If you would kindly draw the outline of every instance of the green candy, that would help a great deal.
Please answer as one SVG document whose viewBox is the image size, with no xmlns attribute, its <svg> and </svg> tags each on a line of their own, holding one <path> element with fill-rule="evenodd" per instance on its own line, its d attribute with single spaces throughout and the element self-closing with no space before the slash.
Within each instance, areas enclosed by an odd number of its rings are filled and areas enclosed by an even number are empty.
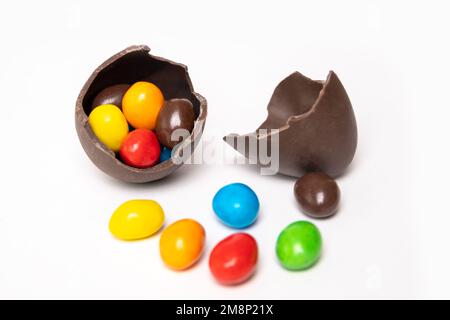
<svg viewBox="0 0 450 320">
<path fill-rule="evenodd" d="M 306 221 L 297 221 L 290 224 L 279 234 L 276 245 L 276 253 L 279 260 L 283 267 L 290 270 L 303 270 L 308 268 L 315 264 L 320 257 L 322 246 L 322 241 L 320 232 L 314 224 Z"/>
</svg>

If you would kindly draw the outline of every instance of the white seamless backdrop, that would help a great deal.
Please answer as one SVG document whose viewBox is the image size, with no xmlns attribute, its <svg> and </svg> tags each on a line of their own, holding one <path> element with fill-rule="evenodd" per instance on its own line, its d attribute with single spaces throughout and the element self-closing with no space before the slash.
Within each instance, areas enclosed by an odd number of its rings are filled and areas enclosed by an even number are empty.
<svg viewBox="0 0 450 320">
<path fill-rule="evenodd" d="M 449 21 L 447 15 L 449 6 L 447 1 L 173 1 L 19 1 L 0 3 L 1 48 L 0 52 L 1 132 L 0 298 L 137 298 L 141 299 L 200 298 L 225 299 L 234 298 L 303 299 L 326 298 L 449 298 L 448 215 L 448 121 Z M 253 131 L 266 116 L 266 106 L 274 88 L 284 77 L 297 70 L 314 79 L 324 79 L 330 69 L 336 72 L 346 88 L 353 104 L 359 128 L 359 142 L 356 157 L 347 173 L 338 180 L 342 193 L 342 206 L 333 219 L 316 221 L 324 237 L 324 254 L 318 265 L 306 272 L 286 272 L 277 263 L 274 250 L 276 236 L 285 225 L 299 219 L 311 220 L 300 213 L 292 195 L 294 179 L 280 176 L 268 177 L 247 166 L 234 166 L 221 163 L 185 166 L 168 179 L 145 185 L 128 185 L 106 176 L 91 163 L 80 146 L 74 127 L 74 105 L 79 91 L 91 72 L 108 57 L 132 44 L 148 44 L 153 53 L 188 65 L 195 89 L 208 99 L 209 109 L 203 140 L 228 155 L 234 151 L 224 147 L 221 137 L 229 132 L 244 133 Z M 260 251 L 258 271 L 250 281 L 238 287 L 221 287 L 211 278 L 207 263 L 208 253 L 219 240 L 234 231 L 218 223 L 210 205 L 215 191 L 225 184 L 238 181 L 249 184 L 260 195 L 261 211 L 257 223 L 247 230 L 257 239 Z M 189 217 L 199 220 L 207 229 L 206 253 L 195 267 L 185 272 L 173 272 L 164 267 L 159 257 L 159 235 L 138 242 L 121 242 L 109 235 L 108 224 L 111 213 L 122 202 L 132 198 L 149 198 L 159 201 L 167 214 L 166 225 L 180 218 Z"/>
</svg>

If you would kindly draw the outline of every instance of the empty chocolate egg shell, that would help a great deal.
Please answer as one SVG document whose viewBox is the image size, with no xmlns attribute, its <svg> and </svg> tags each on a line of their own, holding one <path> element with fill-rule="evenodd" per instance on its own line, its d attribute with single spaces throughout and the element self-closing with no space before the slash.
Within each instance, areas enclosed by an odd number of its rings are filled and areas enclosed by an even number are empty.
<svg viewBox="0 0 450 320">
<path fill-rule="evenodd" d="M 97 68 L 84 85 L 77 99 L 75 111 L 76 130 L 82 146 L 88 156 L 97 167 L 109 175 L 123 181 L 137 183 L 143 183 L 157 180 L 166 177 L 182 165 L 182 161 L 173 161 L 176 157 L 180 159 L 187 149 L 192 153 L 202 134 L 207 114 L 207 100 L 194 91 L 186 66 L 163 58 L 151 55 L 149 47 L 143 45 L 129 47 L 113 56 Z M 92 106 L 94 98 L 104 89 L 117 84 L 132 84 L 139 81 L 146 81 L 151 82 L 158 86 L 164 94 L 165 99 L 181 98 L 188 99 L 193 105 L 196 119 L 194 127 L 190 136 L 182 142 L 170 159 L 147 169 L 141 169 L 128 166 L 118 159 L 117 155 L 100 142 L 93 132 L 88 122 L 88 116 Z"/>
<path fill-rule="evenodd" d="M 268 114 L 267 118 L 254 133 L 243 135 L 230 134 L 223 139 L 243 155 L 261 167 L 268 167 L 266 159 L 261 159 L 261 146 L 266 146 L 267 150 L 276 150 L 279 156 L 277 168 L 274 173 L 279 173 L 290 176 L 299 177 L 307 172 L 320 171 L 334 177 L 341 175 L 350 164 L 355 154 L 357 143 L 357 126 L 352 106 L 348 96 L 342 84 L 334 72 L 330 71 L 326 81 L 314 81 L 296 72 L 284 79 L 275 89 L 268 106 Z M 256 141 L 257 148 L 249 148 L 252 141 Z M 275 141 L 278 145 L 278 150 L 271 146 Z"/>
</svg>

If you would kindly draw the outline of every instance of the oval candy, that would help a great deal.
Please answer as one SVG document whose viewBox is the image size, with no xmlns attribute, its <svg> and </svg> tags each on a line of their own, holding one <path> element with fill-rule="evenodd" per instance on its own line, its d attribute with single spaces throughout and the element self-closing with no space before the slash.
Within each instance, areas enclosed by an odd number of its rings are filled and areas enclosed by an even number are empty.
<svg viewBox="0 0 450 320">
<path fill-rule="evenodd" d="M 297 180 L 294 187 L 294 195 L 303 212 L 314 218 L 324 218 L 329 217 L 335 214 L 338 208 L 340 197 L 340 191 L 336 181 L 325 173 L 316 172 L 306 174 Z"/>
<path fill-rule="evenodd" d="M 201 224 L 192 219 L 182 219 L 168 226 L 163 232 L 160 239 L 160 255 L 164 263 L 169 267 L 175 270 L 183 270 L 189 268 L 199 260 L 204 249 L 205 237 L 205 231 Z"/>
<path fill-rule="evenodd" d="M 291 270 L 301 270 L 309 268 L 317 262 L 320 257 L 322 248 L 322 241 L 320 232 L 314 224 L 306 221 L 297 221 L 284 228 L 278 237 L 276 245 L 276 252 L 278 259 L 284 268 Z"/>
<path fill-rule="evenodd" d="M 146 129 L 153 130 L 156 124 L 156 120 L 161 109 L 164 103 L 164 97 L 161 91 L 157 86 L 149 82 L 141 81 L 133 84 L 126 92 L 122 101 L 122 110 L 128 122 L 136 129 Z"/>
<path fill-rule="evenodd" d="M 195 112 L 192 103 L 186 99 L 172 99 L 165 102 L 163 107 L 159 113 L 157 120 L 155 131 L 161 144 L 170 149 L 172 149 L 192 132 L 195 120 Z"/>
<path fill-rule="evenodd" d="M 255 222 L 259 209 L 259 201 L 255 192 L 247 185 L 240 183 L 232 183 L 221 188 L 216 194 L 213 199 L 213 209 L 219 219 L 226 225 L 230 227 L 239 229 L 247 227 Z"/>
<path fill-rule="evenodd" d="M 250 235 L 246 233 L 236 233 L 225 238 L 216 245 L 210 254 L 209 263 L 210 270 L 216 280 L 221 283 L 227 285 L 234 285 L 244 282 L 252 276 L 256 268 L 258 257 L 258 249 L 256 240 Z"/>
<path fill-rule="evenodd" d="M 156 233 L 162 226 L 164 222 L 164 213 L 162 208 L 155 200 L 130 200 L 125 202 L 117 208 L 110 219 L 109 228 L 111 233 L 118 238 L 124 240 L 134 240 L 146 238 Z"/>
<path fill-rule="evenodd" d="M 160 157 L 160 145 L 155 134 L 151 131 L 146 129 L 136 129 L 131 131 L 124 140 L 120 149 L 120 156 L 125 164 L 138 168 L 147 168 L 152 166 L 158 162 Z"/>
<path fill-rule="evenodd" d="M 115 152 L 119 151 L 123 141 L 126 137 L 128 133 L 128 124 L 121 110 L 115 105 L 108 104 L 99 106 L 93 109 L 89 116 L 88 121 L 94 133 L 99 140 L 110 149 Z"/>
</svg>

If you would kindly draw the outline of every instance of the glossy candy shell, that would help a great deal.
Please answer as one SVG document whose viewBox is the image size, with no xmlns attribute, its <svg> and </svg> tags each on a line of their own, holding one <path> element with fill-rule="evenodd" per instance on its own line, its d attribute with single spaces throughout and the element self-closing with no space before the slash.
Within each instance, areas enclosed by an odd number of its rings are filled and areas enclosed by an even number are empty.
<svg viewBox="0 0 450 320">
<path fill-rule="evenodd" d="M 136 129 L 128 134 L 123 143 L 120 150 L 120 155 L 123 162 L 131 166 L 138 168 L 146 168 L 155 164 L 159 161 L 160 153 L 160 146 L 156 136 L 152 131 L 144 129 Z"/>
<path fill-rule="evenodd" d="M 109 227 L 111 233 L 118 238 L 124 240 L 134 240 L 146 238 L 156 233 L 162 226 L 164 222 L 164 213 L 162 208 L 156 201 L 150 200 L 129 200 L 118 207 L 113 214 L 110 220 Z"/>
<path fill-rule="evenodd" d="M 282 266 L 289 270 L 301 270 L 309 268 L 317 262 L 320 257 L 322 248 L 322 241 L 320 232 L 314 224 L 306 221 L 297 221 L 287 226 L 280 234 L 277 240 L 276 247 L 276 254 Z"/>
<path fill-rule="evenodd" d="M 158 116 L 155 131 L 161 144 L 168 148 L 172 149 L 181 141 L 179 140 L 188 137 L 194 126 L 195 114 L 192 104 L 188 99 L 172 99 L 165 102 Z M 174 140 L 172 136 L 174 132 L 181 136 L 178 140 Z"/>
<path fill-rule="evenodd" d="M 210 270 L 217 281 L 226 285 L 232 285 L 241 283 L 250 278 L 255 271 L 258 258 L 258 249 L 256 241 L 251 235 L 244 233 L 236 233 L 225 238 L 216 245 L 210 254 L 209 263 Z"/>
<path fill-rule="evenodd" d="M 190 219 L 184 219 L 173 223 L 166 228 L 163 232 L 160 239 L 160 254 L 162 259 L 167 266 L 175 270 L 183 270 L 188 268 L 197 262 L 203 252 L 205 240 L 205 231 L 201 224 L 194 220 Z"/>
<path fill-rule="evenodd" d="M 102 105 L 95 108 L 89 115 L 89 125 L 96 136 L 106 147 L 115 152 L 119 151 L 122 144 L 128 133 L 128 125 L 124 116 L 119 108 L 113 105 Z"/>
<path fill-rule="evenodd" d="M 233 228 L 238 228 L 238 229 L 247 227 L 254 223 L 257 218 L 259 207 L 259 201 L 257 195 L 251 188 L 244 184 L 240 183 L 234 183 L 222 187 L 216 194 L 213 199 L 213 209 L 219 219 L 226 225 Z"/>
<path fill-rule="evenodd" d="M 133 84 L 126 92 L 122 101 L 122 110 L 128 122 L 136 129 L 144 129 L 153 130 L 156 125 L 156 120 L 161 109 L 164 103 L 164 96 L 160 89 L 153 83 L 144 81 L 140 81 Z"/>
<path fill-rule="evenodd" d="M 324 173 L 315 172 L 306 174 L 297 180 L 294 187 L 294 194 L 303 212 L 312 217 L 317 218 L 324 218 L 329 217 L 336 213 L 339 204 L 340 196 L 340 191 L 336 181 Z"/>
</svg>

